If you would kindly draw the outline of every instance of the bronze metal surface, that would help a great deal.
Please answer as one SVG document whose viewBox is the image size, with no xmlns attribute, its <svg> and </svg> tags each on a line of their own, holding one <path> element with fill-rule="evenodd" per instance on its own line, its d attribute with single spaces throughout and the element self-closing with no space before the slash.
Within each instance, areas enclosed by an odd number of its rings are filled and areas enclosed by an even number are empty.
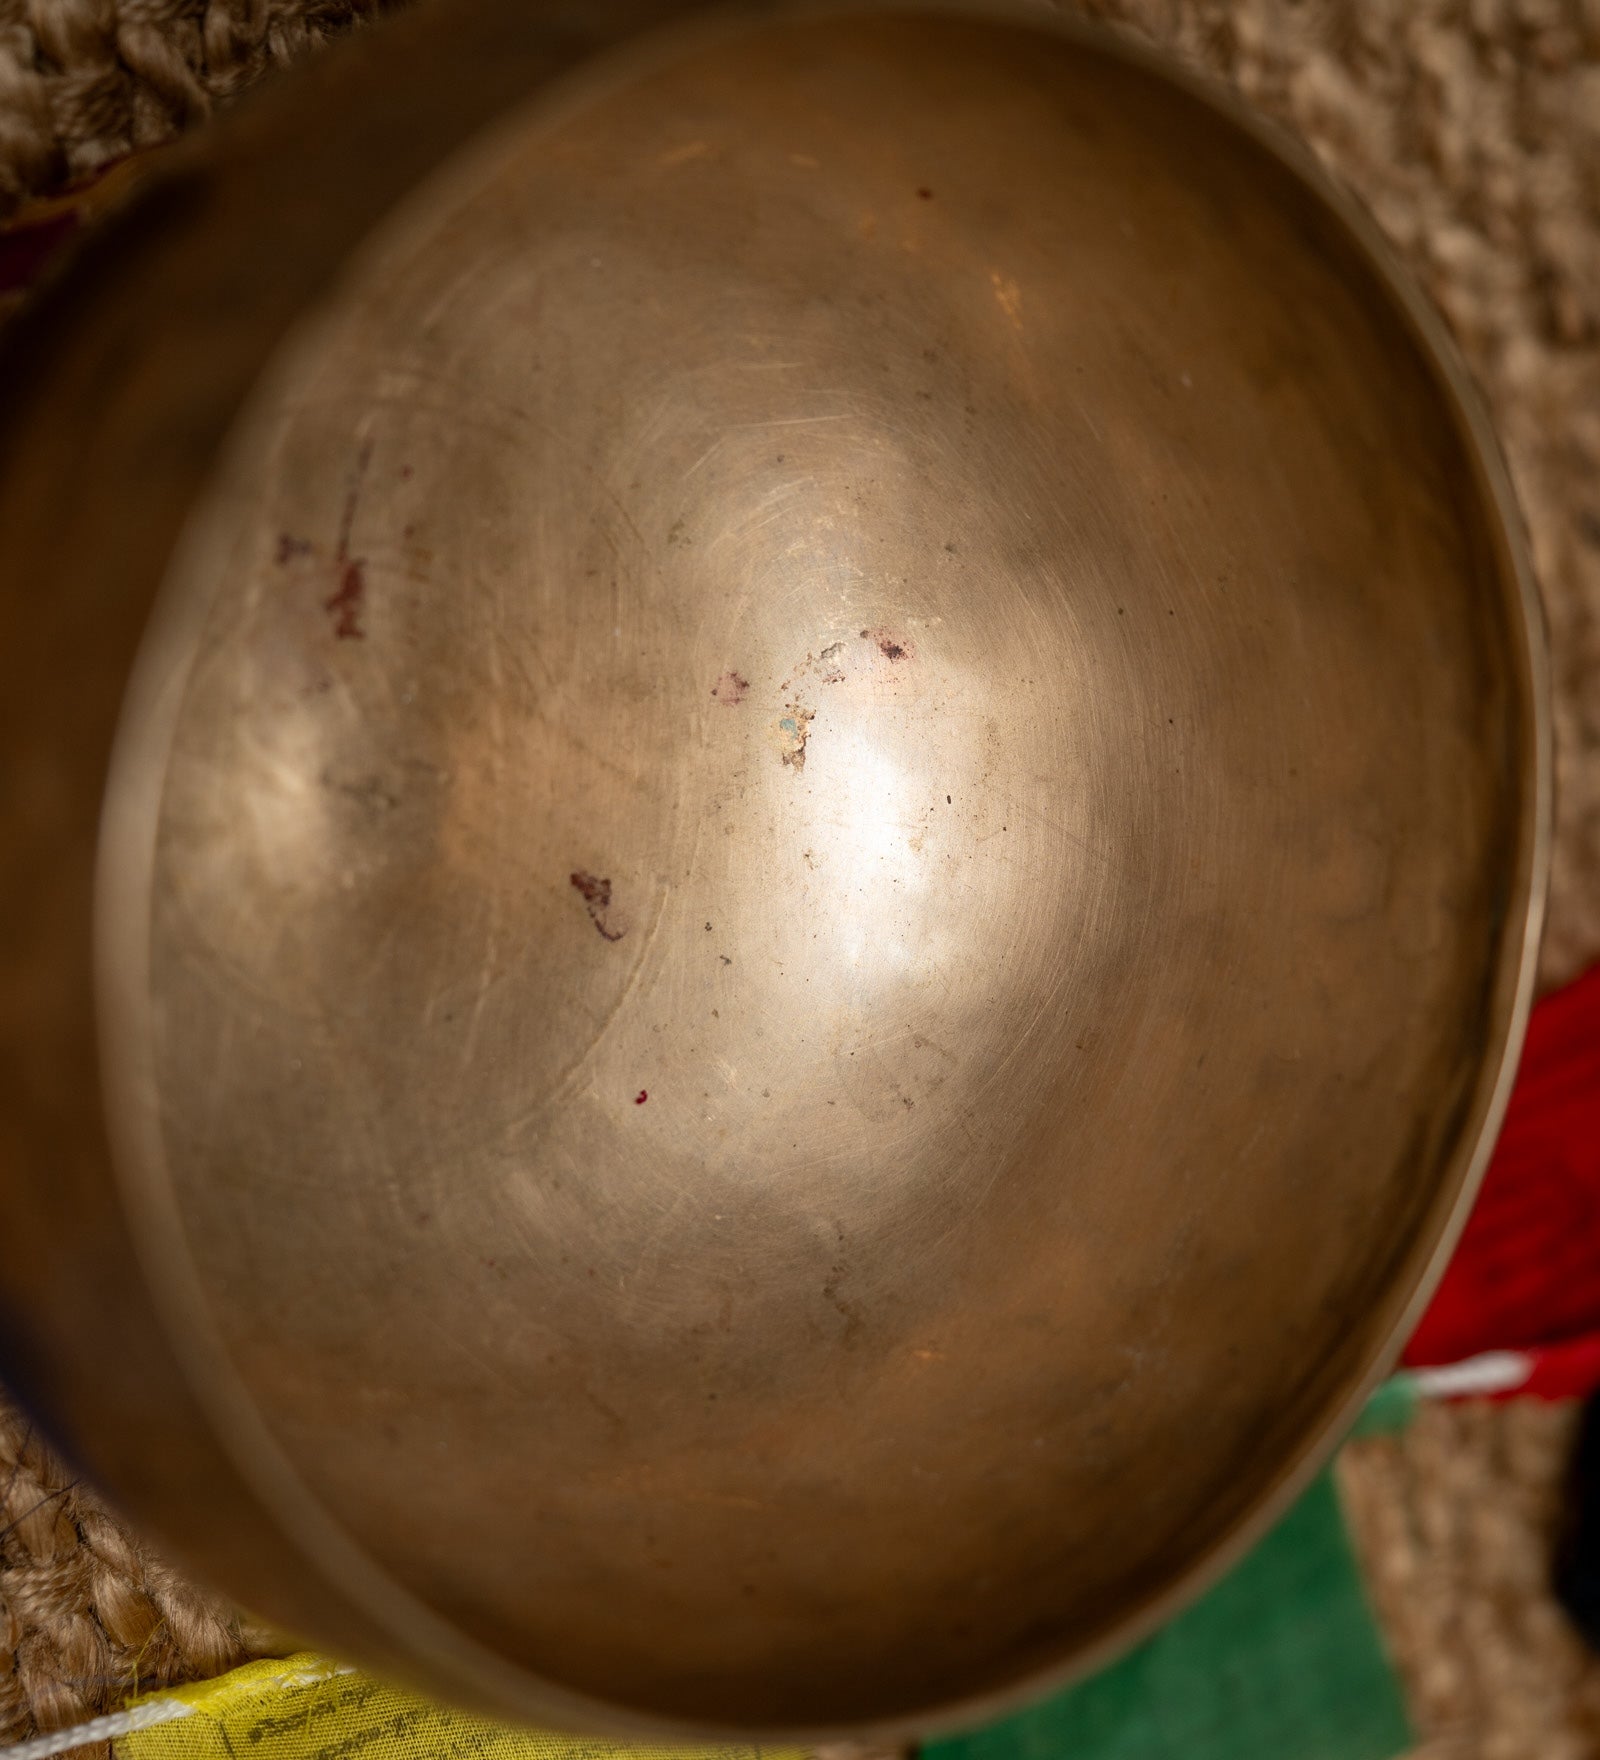
<svg viewBox="0 0 1600 1760">
<path fill-rule="evenodd" d="M 0 488 L 3 880 L 0 1291 L 13 1371 L 91 1469 L 234 1594 L 317 1637 L 504 1712 L 578 1724 L 721 1730 L 904 1729 L 976 1714 L 1129 1638 L 1231 1557 L 1324 1455 L 1421 1299 L 1470 1196 L 1522 1031 L 1543 880 L 1549 790 L 1540 632 L 1500 465 L 1439 331 L 1357 218 L 1298 155 L 1160 65 L 1028 10 L 866 5 L 729 19 L 610 50 L 671 5 L 526 10 L 512 2 L 421 11 L 253 107 L 93 254 L 13 337 Z"/>
</svg>

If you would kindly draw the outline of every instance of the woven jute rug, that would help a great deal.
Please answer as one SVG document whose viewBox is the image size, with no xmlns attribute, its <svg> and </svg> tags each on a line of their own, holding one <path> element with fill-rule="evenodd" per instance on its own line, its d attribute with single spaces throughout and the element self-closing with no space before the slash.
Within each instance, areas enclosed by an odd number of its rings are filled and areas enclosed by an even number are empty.
<svg viewBox="0 0 1600 1760">
<path fill-rule="evenodd" d="M 1490 402 L 1524 510 L 1549 617 L 1554 666 L 1558 801 L 1554 878 L 1541 978 L 1556 985 L 1600 954 L 1600 0 L 1081 0 L 1085 11 L 1172 47 L 1299 132 L 1364 199 L 1444 312 Z M 1407 1689 L 1427 1760 L 1571 1760 L 1600 1755 L 1600 1674 L 1547 1594 L 1549 1543 L 1574 1416 L 1569 1407 L 1517 1403 L 1428 1409 L 1406 1434 L 1351 1445 L 1339 1476 L 1376 1605 Z M 195 125 L 245 86 L 375 15 L 379 0 L 0 0 L 0 218 L 55 194 L 107 162 Z M 66 1725 L 120 1702 L 130 1689 L 207 1675 L 263 1651 L 270 1641 L 152 1557 L 0 1401 L 0 1743 Z"/>
<path fill-rule="evenodd" d="M 273 68 L 287 63 L 378 10 L 380 0 L 0 0 L 0 213 L 90 174 L 130 151 L 167 139 Z"/>
<path fill-rule="evenodd" d="M 1600 1752 L 1600 1669 L 1548 1592 L 1550 1561 L 1576 1413 L 1572 1405 L 1523 1400 L 1500 1405 L 1466 1404 L 1427 1408 L 1402 1436 L 1366 1438 L 1346 1446 L 1337 1474 L 1367 1585 L 1407 1692 L 1414 1725 L 1425 1737 L 1416 1760 L 1593 1760 Z"/>
</svg>

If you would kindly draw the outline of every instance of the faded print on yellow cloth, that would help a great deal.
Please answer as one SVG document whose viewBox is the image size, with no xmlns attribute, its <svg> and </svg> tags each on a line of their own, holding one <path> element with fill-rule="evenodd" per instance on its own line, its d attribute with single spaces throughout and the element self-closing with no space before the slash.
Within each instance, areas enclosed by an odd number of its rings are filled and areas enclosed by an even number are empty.
<svg viewBox="0 0 1600 1760">
<path fill-rule="evenodd" d="M 800 1760 L 803 1750 L 737 1746 L 625 1743 L 524 1729 L 456 1711 L 314 1655 L 253 1663 L 218 1679 L 153 1696 L 150 1706 L 178 1701 L 190 1708 L 188 1714 L 119 1735 L 114 1744 L 121 1760 L 357 1760 L 469 1760 L 482 1755 L 498 1760 L 781 1760 Z"/>
</svg>

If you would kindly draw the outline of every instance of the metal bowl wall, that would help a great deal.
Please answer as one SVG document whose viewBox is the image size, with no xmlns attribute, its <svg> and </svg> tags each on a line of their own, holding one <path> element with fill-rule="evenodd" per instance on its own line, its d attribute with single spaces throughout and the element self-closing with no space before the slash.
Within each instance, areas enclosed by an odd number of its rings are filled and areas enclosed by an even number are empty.
<svg viewBox="0 0 1600 1760">
<path fill-rule="evenodd" d="M 593 1726 L 743 1730 L 906 1728 L 974 1714 L 1139 1632 L 1241 1546 L 1324 1454 L 1415 1308 L 1468 1198 L 1522 1029 L 1547 837 L 1542 652 L 1501 468 L 1436 324 L 1308 163 L 1158 63 L 1030 11 L 854 6 L 634 36 L 673 6 L 527 7 L 422 8 L 250 106 L 101 239 L 11 338 L 0 498 L 3 927 L 0 1287 L 12 1374 L 91 1469 L 226 1589 L 315 1637 L 504 1712 Z"/>
</svg>

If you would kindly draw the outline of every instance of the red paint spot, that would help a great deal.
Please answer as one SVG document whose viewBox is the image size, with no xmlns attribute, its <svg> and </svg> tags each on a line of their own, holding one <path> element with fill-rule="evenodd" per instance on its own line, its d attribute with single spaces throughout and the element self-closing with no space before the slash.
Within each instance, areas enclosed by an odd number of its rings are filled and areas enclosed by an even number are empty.
<svg viewBox="0 0 1600 1760">
<path fill-rule="evenodd" d="M 637 1105 L 642 1105 L 646 1103 L 648 1099 L 648 1094 L 647 1090 L 641 1089 L 635 1097 L 634 1102 Z"/>
<path fill-rule="evenodd" d="M 359 617 L 365 590 L 364 563 L 359 559 L 350 559 L 343 564 L 338 588 L 324 603 L 324 608 L 335 615 L 334 633 L 337 639 L 363 639 L 365 633 L 360 624 Z"/>
<path fill-rule="evenodd" d="M 586 902 L 603 906 L 609 904 L 610 896 L 610 883 L 608 879 L 602 880 L 582 871 L 575 871 L 570 876 L 570 884 L 581 893 Z"/>
<path fill-rule="evenodd" d="M 728 670 L 721 675 L 711 692 L 711 697 L 726 706 L 733 707 L 741 703 L 749 690 L 749 682 L 736 671 Z"/>
<path fill-rule="evenodd" d="M 914 646 L 907 640 L 899 637 L 884 629 L 870 631 L 870 639 L 874 641 L 883 657 L 892 663 L 916 657 Z"/>
<path fill-rule="evenodd" d="M 933 196 L 932 190 L 927 187 L 919 187 L 916 193 L 919 198 L 923 200 L 931 200 Z"/>
<path fill-rule="evenodd" d="M 413 468 L 410 464 L 402 465 L 399 473 L 402 480 L 409 480 L 413 474 Z"/>
<path fill-rule="evenodd" d="M 613 942 L 620 940 L 625 932 L 625 926 L 612 927 L 608 920 L 612 899 L 612 890 L 609 878 L 598 878 L 582 869 L 570 873 L 569 883 L 584 899 L 587 912 L 597 931 L 605 940 Z"/>
<path fill-rule="evenodd" d="M 324 608 L 335 617 L 334 632 L 337 639 L 363 639 L 365 634 L 360 622 L 360 613 L 366 585 L 364 575 L 365 559 L 350 555 L 350 540 L 362 487 L 371 457 L 373 442 L 369 439 L 362 444 L 347 490 L 341 514 L 335 558 L 339 572 L 337 589 L 324 603 Z"/>
</svg>

